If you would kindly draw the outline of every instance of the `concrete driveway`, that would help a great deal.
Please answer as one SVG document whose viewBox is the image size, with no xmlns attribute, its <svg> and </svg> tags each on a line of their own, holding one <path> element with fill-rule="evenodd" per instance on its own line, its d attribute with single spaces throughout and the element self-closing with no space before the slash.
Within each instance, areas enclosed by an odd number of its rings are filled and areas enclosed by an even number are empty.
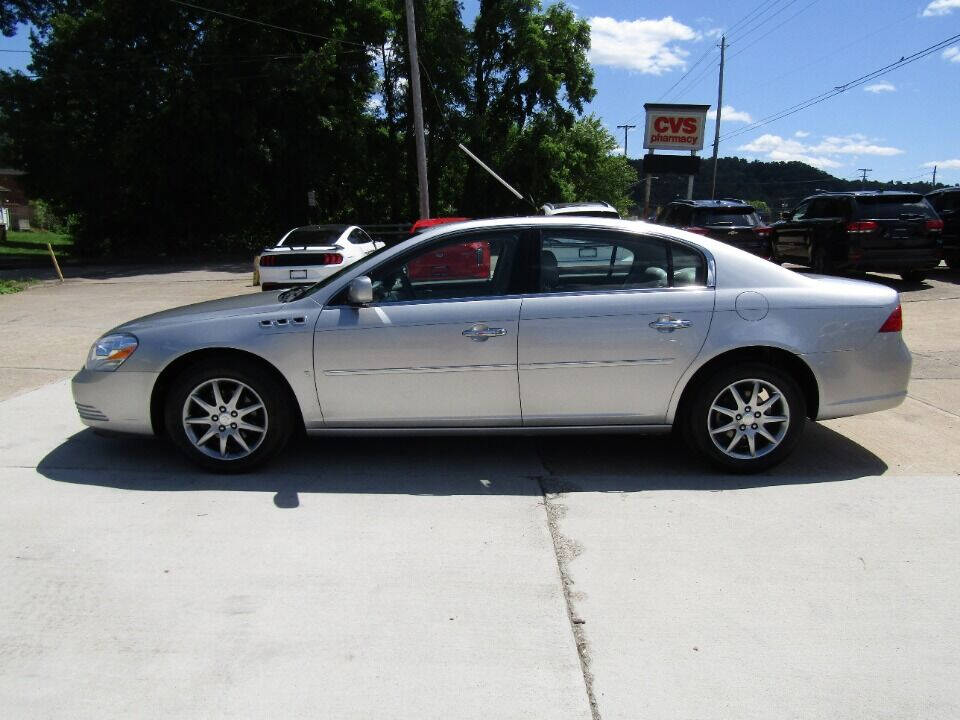
<svg viewBox="0 0 960 720">
<path fill-rule="evenodd" d="M 809 425 L 795 456 L 771 473 L 742 479 L 716 475 L 667 438 L 622 436 L 438 439 L 314 439 L 258 474 L 232 478 L 199 473 L 157 442 L 97 438 L 76 420 L 65 379 L 101 330 L 130 317 L 196 299 L 252 290 L 246 268 L 214 270 L 215 284 L 183 273 L 92 277 L 0 298 L 4 373 L 22 369 L 0 404 L 0 579 L 0 707 L 8 717 L 665 718 L 936 718 L 960 716 L 957 649 L 960 536 L 960 276 L 944 270 L 926 284 L 904 289 L 905 335 L 916 356 L 910 397 L 899 409 L 874 415 Z M 52 343 L 38 355 L 36 340 Z"/>
</svg>

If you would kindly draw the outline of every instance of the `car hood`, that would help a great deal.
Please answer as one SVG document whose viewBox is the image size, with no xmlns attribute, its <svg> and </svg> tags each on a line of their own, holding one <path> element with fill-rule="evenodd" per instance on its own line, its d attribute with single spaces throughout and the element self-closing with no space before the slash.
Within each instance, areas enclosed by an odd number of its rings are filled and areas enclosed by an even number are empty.
<svg viewBox="0 0 960 720">
<path fill-rule="evenodd" d="M 144 316 L 127 322 L 117 327 L 113 331 L 134 331 L 148 326 L 155 327 L 165 325 L 196 321 L 218 317 L 227 317 L 239 315 L 254 315 L 276 311 L 281 304 L 277 298 L 281 291 L 251 293 L 227 298 L 188 305 Z"/>
</svg>

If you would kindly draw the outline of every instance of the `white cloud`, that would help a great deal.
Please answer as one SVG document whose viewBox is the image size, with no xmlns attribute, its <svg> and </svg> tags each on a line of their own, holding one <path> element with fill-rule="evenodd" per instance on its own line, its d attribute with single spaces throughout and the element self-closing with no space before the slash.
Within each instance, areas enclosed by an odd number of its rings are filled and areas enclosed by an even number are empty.
<svg viewBox="0 0 960 720">
<path fill-rule="evenodd" d="M 960 46 L 953 46 L 948 48 L 943 51 L 942 56 L 945 60 L 956 63 L 960 63 Z"/>
<path fill-rule="evenodd" d="M 738 148 L 739 150 L 765 156 L 768 160 L 779 161 L 799 161 L 823 169 L 840 167 L 842 164 L 828 157 L 811 155 L 807 146 L 797 141 L 770 134 L 764 134 L 752 142 Z"/>
<path fill-rule="evenodd" d="M 897 88 L 891 83 L 885 81 L 865 86 L 863 89 L 867 92 L 878 94 L 885 92 L 894 92 Z"/>
<path fill-rule="evenodd" d="M 660 75 L 671 70 L 685 66 L 688 52 L 679 46 L 678 42 L 696 40 L 698 32 L 668 16 L 661 19 L 618 20 L 608 17 L 594 17 L 590 19 L 591 31 L 591 47 L 589 58 L 594 65 L 603 65 L 637 71 L 644 74 Z"/>
<path fill-rule="evenodd" d="M 931 168 L 935 166 L 939 169 L 960 169 L 960 158 L 937 161 L 932 161 L 924 163 L 923 166 Z"/>
<path fill-rule="evenodd" d="M 851 155 L 857 156 L 862 155 L 887 156 L 902 154 L 904 151 L 898 148 L 876 144 L 864 135 L 858 133 L 844 136 L 829 136 L 816 143 L 804 143 L 799 140 L 766 133 L 750 143 L 739 147 L 739 150 L 761 156 L 773 161 L 800 161 L 822 169 L 842 167 L 844 156 Z M 805 133 L 797 137 L 806 137 L 810 133 Z"/>
<path fill-rule="evenodd" d="M 807 137 L 811 134 L 810 133 L 806 131 L 799 130 L 794 133 L 795 137 L 799 138 L 803 138 Z"/>
<path fill-rule="evenodd" d="M 934 0 L 927 5 L 922 14 L 927 17 L 932 16 L 940 16 L 949 14 L 955 9 L 960 9 L 960 0 Z"/>
<path fill-rule="evenodd" d="M 745 111 L 738 111 L 733 106 L 725 105 L 722 110 L 721 124 L 725 122 L 735 122 L 752 123 L 753 119 L 749 113 Z M 716 120 L 716 110 L 710 110 L 707 114 L 707 119 Z"/>
</svg>

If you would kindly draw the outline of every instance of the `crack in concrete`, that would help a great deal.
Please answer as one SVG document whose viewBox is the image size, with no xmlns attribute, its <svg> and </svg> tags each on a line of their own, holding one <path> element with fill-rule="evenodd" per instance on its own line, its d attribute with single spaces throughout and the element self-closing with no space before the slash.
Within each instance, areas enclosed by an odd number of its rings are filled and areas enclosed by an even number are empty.
<svg viewBox="0 0 960 720">
<path fill-rule="evenodd" d="M 561 583 L 571 632 L 574 638 L 588 702 L 593 720 L 602 720 L 593 687 L 594 679 L 591 669 L 591 657 L 590 646 L 584 627 L 585 622 L 576 611 L 575 602 L 584 598 L 584 594 L 573 590 L 574 583 L 568 571 L 569 563 L 583 551 L 582 546 L 574 540 L 563 535 L 559 528 L 559 522 L 566 515 L 567 507 L 559 502 L 565 492 L 579 489 L 573 486 L 566 486 L 556 478 L 544 459 L 538 446 L 537 453 L 542 465 L 549 475 L 533 476 L 540 489 Z"/>
</svg>

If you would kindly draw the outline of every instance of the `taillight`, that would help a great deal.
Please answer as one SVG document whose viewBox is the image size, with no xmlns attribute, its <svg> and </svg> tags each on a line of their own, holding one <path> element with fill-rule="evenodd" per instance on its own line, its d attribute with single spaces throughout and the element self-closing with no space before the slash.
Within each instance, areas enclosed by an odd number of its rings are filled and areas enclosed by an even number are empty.
<svg viewBox="0 0 960 720">
<path fill-rule="evenodd" d="M 926 229 L 929 231 L 934 231 L 938 232 L 943 230 L 944 226 L 944 222 L 940 219 L 931 219 L 926 221 Z"/>
<path fill-rule="evenodd" d="M 874 231 L 878 229 L 878 224 L 874 221 L 860 221 L 848 223 L 845 230 L 849 233 L 865 233 Z"/>
<path fill-rule="evenodd" d="M 260 258 L 259 264 L 261 267 L 265 267 L 274 266 L 276 263 L 276 256 L 271 256 L 267 255 Z"/>
<path fill-rule="evenodd" d="M 336 253 L 325 253 L 317 255 L 318 263 L 316 264 L 328 265 L 341 264 L 343 260 L 343 256 Z M 305 262 L 304 264 L 310 264 Z"/>
<path fill-rule="evenodd" d="M 902 308 L 900 304 L 890 315 L 879 329 L 879 333 L 897 332 L 901 332 L 903 327 L 902 314 Z"/>
<path fill-rule="evenodd" d="M 773 228 L 766 226 L 758 226 L 753 229 L 758 238 L 765 239 L 770 237 Z"/>
<path fill-rule="evenodd" d="M 705 228 L 697 226 L 691 226 L 682 228 L 685 231 L 701 235 L 707 235 L 709 232 L 709 230 Z"/>
</svg>

